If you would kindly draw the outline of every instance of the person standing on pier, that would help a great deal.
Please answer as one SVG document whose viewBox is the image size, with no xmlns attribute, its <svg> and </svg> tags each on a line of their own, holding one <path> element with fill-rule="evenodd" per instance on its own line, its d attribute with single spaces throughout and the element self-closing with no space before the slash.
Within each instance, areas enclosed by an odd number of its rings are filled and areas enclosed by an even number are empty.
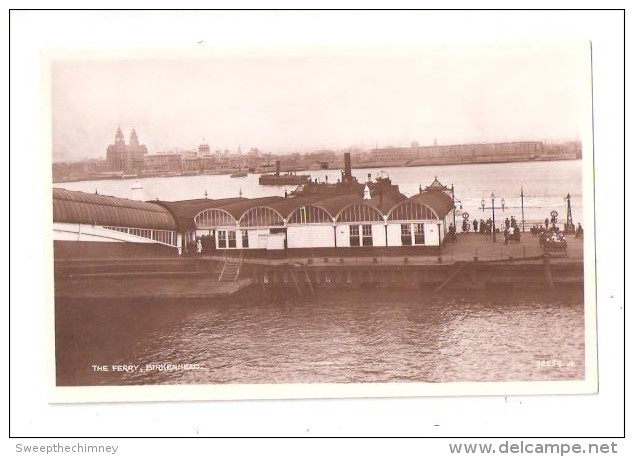
<svg viewBox="0 0 634 457">
<path fill-rule="evenodd" d="M 583 237 L 583 229 L 580 222 L 578 225 L 575 234 L 575 238 L 578 238 Z"/>
<path fill-rule="evenodd" d="M 505 227 L 508 232 L 508 228 L 509 230 L 511 223 L 510 225 L 510 221 L 508 217 L 505 220 Z"/>
<path fill-rule="evenodd" d="M 473 229 L 475 233 L 478 233 L 478 221 L 479 220 L 475 219 L 473 221 Z"/>
<path fill-rule="evenodd" d="M 457 240 L 456 234 L 456 230 L 452 223 L 449 226 L 448 232 L 449 230 L 449 237 L 451 241 L 455 243 Z"/>
</svg>

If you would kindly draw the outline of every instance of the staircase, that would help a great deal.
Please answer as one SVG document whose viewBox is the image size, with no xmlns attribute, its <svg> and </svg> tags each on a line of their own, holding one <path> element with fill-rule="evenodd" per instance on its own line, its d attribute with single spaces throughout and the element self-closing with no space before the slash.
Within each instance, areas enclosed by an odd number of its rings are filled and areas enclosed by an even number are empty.
<svg viewBox="0 0 634 457">
<path fill-rule="evenodd" d="M 242 251 L 239 256 L 235 257 L 228 255 L 225 257 L 224 264 L 220 273 L 219 277 L 219 281 L 224 282 L 235 282 L 239 275 L 240 270 L 242 263 Z"/>
</svg>

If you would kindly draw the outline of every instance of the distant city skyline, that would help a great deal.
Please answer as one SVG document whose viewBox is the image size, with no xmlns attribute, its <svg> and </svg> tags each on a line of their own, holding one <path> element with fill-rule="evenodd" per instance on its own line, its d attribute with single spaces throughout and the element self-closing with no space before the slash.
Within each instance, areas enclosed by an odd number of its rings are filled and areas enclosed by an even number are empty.
<svg viewBox="0 0 634 457">
<path fill-rule="evenodd" d="M 55 61 L 52 65 L 52 144 L 54 162 L 104 158 L 119 126 L 127 138 L 133 128 L 151 153 L 177 149 L 194 151 L 200 143 L 208 143 L 212 151 L 229 149 L 233 154 L 240 147 L 243 153 L 255 147 L 266 153 L 280 154 L 325 149 L 339 150 L 348 148 L 407 147 L 414 141 L 422 145 L 533 140 L 559 141 L 580 139 L 590 98 L 589 49 L 581 44 L 541 44 L 529 45 L 461 46 L 420 48 L 390 56 L 228 57 L 168 59 L 84 60 Z"/>
</svg>

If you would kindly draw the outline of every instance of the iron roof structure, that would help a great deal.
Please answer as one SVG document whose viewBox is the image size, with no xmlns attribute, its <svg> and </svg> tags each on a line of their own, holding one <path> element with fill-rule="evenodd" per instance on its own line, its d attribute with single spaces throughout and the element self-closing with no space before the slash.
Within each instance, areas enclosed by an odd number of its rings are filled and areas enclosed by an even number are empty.
<svg viewBox="0 0 634 457">
<path fill-rule="evenodd" d="M 175 230 L 177 227 L 175 219 L 167 209 L 158 204 L 69 190 L 58 188 L 53 188 L 53 222 L 61 222 L 111 226 L 171 230 Z"/>
</svg>

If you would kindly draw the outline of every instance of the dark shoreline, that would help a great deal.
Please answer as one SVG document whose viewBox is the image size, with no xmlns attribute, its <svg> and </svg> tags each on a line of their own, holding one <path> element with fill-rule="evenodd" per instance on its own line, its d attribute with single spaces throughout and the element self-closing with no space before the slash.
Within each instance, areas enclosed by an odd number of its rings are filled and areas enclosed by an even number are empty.
<svg viewBox="0 0 634 457">
<path fill-rule="evenodd" d="M 405 161 L 397 163 L 374 163 L 352 164 L 352 170 L 366 169 L 389 168 L 404 168 L 427 167 L 445 166 L 468 165 L 517 163 L 552 162 L 563 162 L 581 160 L 583 158 L 566 158 L 554 157 L 552 158 L 544 158 L 513 160 L 497 160 L 494 158 L 491 160 L 484 159 L 466 162 L 454 161 L 423 163 L 409 163 L 412 161 Z M 211 173 L 183 173 L 171 175 L 131 176 L 122 177 L 100 176 L 86 176 L 79 178 L 73 178 L 53 181 L 52 185 L 74 182 L 95 181 L 100 181 L 104 180 L 113 181 L 139 179 L 154 178 L 158 177 L 165 178 L 183 177 L 204 176 L 227 175 L 235 172 L 237 170 L 216 170 Z M 344 167 L 342 162 L 341 167 L 333 167 L 328 169 L 310 168 L 303 168 L 293 169 L 294 172 L 303 172 L 337 170 Z M 258 172 L 250 174 L 264 174 L 265 172 Z"/>
</svg>

